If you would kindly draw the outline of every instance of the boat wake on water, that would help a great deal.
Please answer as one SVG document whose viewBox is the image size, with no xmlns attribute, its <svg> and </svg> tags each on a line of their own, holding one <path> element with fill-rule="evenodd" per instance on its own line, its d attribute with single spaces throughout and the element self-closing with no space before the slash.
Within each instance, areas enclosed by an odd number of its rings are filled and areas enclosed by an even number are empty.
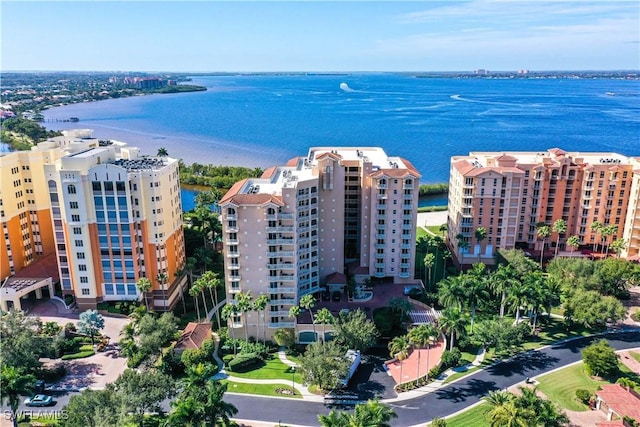
<svg viewBox="0 0 640 427">
<path fill-rule="evenodd" d="M 343 82 L 339 84 L 339 86 L 342 91 L 347 92 L 355 92 L 355 90 L 349 87 L 347 83 Z"/>
</svg>

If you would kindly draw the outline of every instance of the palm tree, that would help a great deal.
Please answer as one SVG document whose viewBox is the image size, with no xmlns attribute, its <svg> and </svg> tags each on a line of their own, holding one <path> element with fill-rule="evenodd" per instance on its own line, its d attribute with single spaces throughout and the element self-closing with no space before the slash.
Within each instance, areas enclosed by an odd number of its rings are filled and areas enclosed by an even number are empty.
<svg viewBox="0 0 640 427">
<path fill-rule="evenodd" d="M 566 244 L 571 248 L 571 257 L 573 257 L 573 254 L 576 249 L 579 248 L 580 244 L 580 240 L 579 236 L 575 235 L 568 237 Z"/>
<path fill-rule="evenodd" d="M 487 236 L 487 231 L 485 227 L 478 227 L 475 231 L 475 236 L 477 244 L 478 242 L 479 247 L 478 258 L 478 262 L 480 262 L 481 248 L 482 242 Z"/>
<path fill-rule="evenodd" d="M 25 373 L 13 366 L 3 365 L 0 372 L 0 386 L 2 401 L 3 405 L 6 400 L 11 412 L 11 418 L 14 427 L 18 427 L 17 413 L 20 403 L 20 396 L 32 393 L 35 383 L 35 378 L 32 374 Z"/>
<path fill-rule="evenodd" d="M 315 320 L 313 314 L 312 308 L 316 305 L 316 301 L 312 294 L 307 294 L 300 298 L 299 303 L 299 307 L 309 310 L 311 318 L 314 336 L 317 341 L 317 337 L 315 325 Z"/>
<path fill-rule="evenodd" d="M 447 307 L 457 307 L 460 311 L 465 300 L 464 277 L 462 276 L 451 276 L 440 282 L 439 281 L 438 299 L 443 306 Z"/>
<path fill-rule="evenodd" d="M 151 282 L 148 278 L 144 277 L 142 277 L 136 282 L 136 286 L 138 290 L 142 295 L 144 300 L 147 311 L 149 311 L 149 309 L 147 297 L 146 293 L 151 289 Z"/>
<path fill-rule="evenodd" d="M 245 341 L 247 342 L 249 341 L 248 336 L 248 329 L 249 329 L 247 313 L 252 310 L 252 299 L 251 295 L 249 291 L 245 293 L 240 292 L 236 295 L 237 307 L 239 312 L 243 314 L 244 319 Z"/>
<path fill-rule="evenodd" d="M 593 233 L 599 234 L 603 228 L 603 224 L 599 221 L 594 221 L 590 226 L 591 229 Z M 598 242 L 597 237 L 594 241 L 593 248 L 593 252 L 597 251 Z"/>
<path fill-rule="evenodd" d="M 448 227 L 446 223 L 444 224 L 443 224 L 439 227 L 439 231 L 442 233 L 442 237 L 443 239 L 445 238 L 445 234 L 448 229 Z"/>
<path fill-rule="evenodd" d="M 389 305 L 393 311 L 399 314 L 401 321 L 404 321 L 408 313 L 413 310 L 413 306 L 409 300 L 403 298 L 397 297 L 389 299 Z"/>
<path fill-rule="evenodd" d="M 230 418 L 238 412 L 237 408 L 233 405 L 224 401 L 223 398 L 224 394 L 227 390 L 227 384 L 217 381 L 206 381 L 203 390 L 204 397 L 203 401 L 205 425 L 213 426 L 222 425 L 226 426 L 230 425 Z"/>
<path fill-rule="evenodd" d="M 199 306 L 198 295 L 200 291 L 198 287 L 197 281 L 190 287 L 189 291 L 189 295 L 193 297 L 195 300 L 195 304 L 197 312 L 198 321 L 199 323 L 201 318 L 200 313 Z"/>
<path fill-rule="evenodd" d="M 535 226 L 537 227 L 537 232 L 536 230 L 537 235 L 541 240 L 542 242 L 540 262 L 541 267 L 543 266 L 543 262 L 545 246 L 546 239 L 550 236 L 550 227 L 543 223 L 539 223 Z"/>
<path fill-rule="evenodd" d="M 265 294 L 260 294 L 253 302 L 253 306 L 254 310 L 258 312 L 263 311 L 263 342 L 266 343 L 266 313 L 264 313 L 269 302 L 269 297 Z M 260 317 L 258 314 L 258 324 Z"/>
<path fill-rule="evenodd" d="M 426 345 L 428 351 L 428 355 L 430 351 L 430 346 L 433 341 L 434 337 L 437 333 L 435 327 L 431 324 L 422 324 L 410 330 L 408 336 L 410 342 L 414 347 L 421 348 Z M 420 378 L 421 353 L 418 350 L 417 380 Z M 427 371 L 429 366 L 429 356 L 427 357 Z"/>
<path fill-rule="evenodd" d="M 491 427 L 527 427 L 530 425 L 528 421 L 530 417 L 525 412 L 525 411 L 517 407 L 515 401 L 512 400 L 507 402 L 502 405 L 492 408 L 487 414 Z"/>
<path fill-rule="evenodd" d="M 500 264 L 495 272 L 491 276 L 489 283 L 494 292 L 498 295 L 500 295 L 500 318 L 504 318 L 505 302 L 509 291 L 513 284 L 517 282 L 518 280 L 517 274 L 514 268 L 510 265 Z"/>
<path fill-rule="evenodd" d="M 392 358 L 397 358 L 399 362 L 400 368 L 400 383 L 404 382 L 403 381 L 403 365 L 402 360 L 408 357 L 409 351 L 411 347 L 409 339 L 407 335 L 403 335 L 394 337 L 388 344 L 389 353 Z"/>
<path fill-rule="evenodd" d="M 322 341 L 325 342 L 325 325 L 329 324 L 333 324 L 334 320 L 335 320 L 330 310 L 323 306 L 316 314 L 315 318 L 316 322 L 322 325 Z"/>
<path fill-rule="evenodd" d="M 473 334 L 473 329 L 475 318 L 476 310 L 478 303 L 489 298 L 489 294 L 487 290 L 486 277 L 484 274 L 485 265 L 481 263 L 473 266 L 474 268 L 466 275 L 464 282 L 464 289 L 466 300 L 471 309 L 471 318 L 470 333 Z"/>
<path fill-rule="evenodd" d="M 166 311 L 167 309 L 167 304 L 166 293 L 165 284 L 167 283 L 168 277 L 166 273 L 162 272 L 157 274 L 157 280 L 159 285 L 162 290 L 163 298 L 163 310 Z"/>
<path fill-rule="evenodd" d="M 237 307 L 233 304 L 226 304 L 222 310 L 222 318 L 228 322 L 228 328 L 230 331 L 231 335 L 234 345 L 234 356 L 236 353 L 236 342 L 233 324 L 233 319 L 238 313 Z M 228 321 L 231 320 L 231 322 Z"/>
<path fill-rule="evenodd" d="M 520 319 L 520 308 L 528 302 L 531 290 L 528 284 L 524 281 L 517 281 L 512 284 L 505 303 L 509 304 L 511 309 L 514 310 L 516 315 L 515 320 L 516 325 Z"/>
<path fill-rule="evenodd" d="M 349 425 L 354 426 L 365 426 L 390 427 L 389 421 L 397 416 L 393 409 L 389 406 L 381 403 L 377 400 L 370 400 L 363 404 L 356 405 L 354 413 L 350 416 L 351 420 Z"/>
<path fill-rule="evenodd" d="M 627 242 L 623 239 L 616 239 L 611 244 L 610 246 L 611 248 L 619 259 L 620 255 L 620 254 L 625 247 Z"/>
<path fill-rule="evenodd" d="M 157 150 L 157 157 L 166 157 L 168 156 L 168 152 L 166 148 L 162 147 Z"/>
<path fill-rule="evenodd" d="M 431 275 L 435 260 L 435 255 L 431 253 L 427 253 L 424 258 L 423 261 L 425 268 L 425 277 L 429 277 L 428 278 L 427 280 L 429 288 L 429 293 L 431 290 Z M 428 271 L 428 276 L 426 275 L 427 269 Z"/>
<path fill-rule="evenodd" d="M 522 278 L 528 288 L 528 296 L 527 300 L 532 309 L 533 313 L 532 333 L 535 331 L 539 308 L 544 306 L 544 305 L 551 297 L 547 294 L 551 291 L 547 284 L 547 280 L 543 273 L 539 271 L 535 271 L 527 274 Z"/>
<path fill-rule="evenodd" d="M 194 282 L 194 283 L 191 289 L 197 289 L 197 291 L 201 294 L 205 311 L 205 319 L 208 318 L 208 313 L 209 313 L 204 292 L 204 288 L 206 287 L 206 281 L 201 277 Z"/>
<path fill-rule="evenodd" d="M 555 251 L 554 258 L 557 258 L 558 251 L 560 238 L 560 235 L 565 233 L 567 230 L 567 226 L 566 222 L 562 219 L 558 219 L 553 223 L 552 230 L 555 233 L 557 233 L 557 237 Z"/>
<path fill-rule="evenodd" d="M 217 310 L 218 302 L 217 289 L 223 285 L 217 274 L 211 271 L 206 271 L 199 280 L 202 280 L 203 286 L 204 288 L 208 289 L 211 298 L 218 325 L 220 325 L 220 316 L 218 308 Z"/>
<path fill-rule="evenodd" d="M 442 258 L 443 262 L 443 274 L 442 278 L 444 279 L 446 278 L 447 268 L 446 270 L 447 260 L 452 258 L 452 253 L 448 250 L 446 250 L 444 251 L 443 252 Z"/>
<path fill-rule="evenodd" d="M 613 224 L 605 227 L 604 228 L 604 237 L 605 235 L 606 248 L 605 253 L 608 254 L 609 250 L 609 236 L 612 236 L 618 233 L 618 226 Z"/>
<path fill-rule="evenodd" d="M 467 323 L 467 318 L 461 310 L 453 307 L 444 309 L 438 322 L 440 330 L 450 335 L 449 351 L 453 350 L 454 342 L 456 337 L 465 332 Z"/>
</svg>

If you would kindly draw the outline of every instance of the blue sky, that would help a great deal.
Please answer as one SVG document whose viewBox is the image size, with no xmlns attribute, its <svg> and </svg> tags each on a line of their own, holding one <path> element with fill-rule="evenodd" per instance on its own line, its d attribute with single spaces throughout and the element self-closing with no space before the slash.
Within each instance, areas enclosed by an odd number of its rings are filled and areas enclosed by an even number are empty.
<svg viewBox="0 0 640 427">
<path fill-rule="evenodd" d="M 640 69 L 640 2 L 635 1 L 410 1 L 340 1 L 223 2 L 219 1 L 102 2 L 90 1 L 4 1 L 0 2 L 1 28 L 1 70 L 150 71 L 461 71 L 482 68 L 492 70 L 597 70 Z"/>
</svg>

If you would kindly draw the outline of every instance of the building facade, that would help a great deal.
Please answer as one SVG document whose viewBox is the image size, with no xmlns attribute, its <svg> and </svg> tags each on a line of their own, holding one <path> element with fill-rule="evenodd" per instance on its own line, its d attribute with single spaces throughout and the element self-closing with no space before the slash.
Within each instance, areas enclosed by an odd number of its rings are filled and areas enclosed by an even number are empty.
<svg viewBox="0 0 640 427">
<path fill-rule="evenodd" d="M 2 176 L 2 224 L 5 236 L 2 249 L 6 251 L 0 263 L 3 281 L 39 258 L 51 254 L 57 258 L 60 287 L 64 295 L 73 295 L 80 309 L 94 308 L 101 301 L 141 299 L 136 283 L 142 277 L 148 277 L 152 284 L 150 301 L 156 310 L 169 310 L 182 294 L 187 277 L 179 273 L 184 269 L 185 257 L 178 166 L 178 161 L 172 158 L 140 156 L 138 149 L 120 142 L 92 139 L 90 130 L 76 130 L 42 143 L 29 152 L 16 152 L 0 157 Z"/>
<path fill-rule="evenodd" d="M 270 336 L 279 328 L 295 326 L 288 310 L 303 296 L 321 291 L 328 276 L 353 272 L 394 283 L 412 282 L 414 268 L 419 173 L 409 162 L 397 157 L 388 157 L 381 148 L 312 147 L 307 156 L 291 159 L 286 165 L 268 168 L 260 179 L 246 179 L 235 184 L 221 200 L 225 269 L 227 289 L 232 301 L 239 292 L 250 293 L 254 298 L 264 293 L 269 299 L 265 320 Z M 234 318 L 230 325 L 235 328 L 249 328 L 248 333 L 257 334 L 258 319 L 248 313 Z"/>
<path fill-rule="evenodd" d="M 567 231 L 560 234 L 559 251 L 567 251 L 566 238 L 578 235 L 581 245 L 603 244 L 623 237 L 626 243 L 622 256 L 637 256 L 640 228 L 638 220 L 638 206 L 640 170 L 640 158 L 627 157 L 616 153 L 569 153 L 557 148 L 543 152 L 472 152 L 467 156 L 453 156 L 451 161 L 448 208 L 448 241 L 457 263 L 463 265 L 478 262 L 493 264 L 496 248 L 511 249 L 516 248 L 541 251 L 543 244 L 553 248 L 559 236 L 553 231 L 546 241 L 539 240 L 537 233 L 538 226 L 545 224 L 551 228 L 557 219 L 566 221 Z M 605 239 L 590 227 L 594 222 L 617 227 L 616 232 Z M 486 237 L 475 235 L 479 227 L 486 229 Z"/>
</svg>

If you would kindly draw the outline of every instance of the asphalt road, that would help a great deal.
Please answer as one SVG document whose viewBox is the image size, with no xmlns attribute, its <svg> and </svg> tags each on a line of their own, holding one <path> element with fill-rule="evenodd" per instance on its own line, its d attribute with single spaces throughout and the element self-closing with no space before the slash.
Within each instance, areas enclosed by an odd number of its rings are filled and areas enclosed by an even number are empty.
<svg viewBox="0 0 640 427">
<path fill-rule="evenodd" d="M 511 359 L 470 375 L 459 381 L 423 396 L 391 404 L 398 417 L 391 422 L 395 426 L 408 426 L 426 423 L 437 417 L 442 417 L 452 414 L 477 402 L 490 391 L 507 388 L 525 380 L 526 377 L 534 377 L 571 363 L 581 360 L 581 350 L 599 337 L 576 340 L 549 347 L 542 350 L 524 353 Z M 293 405 L 291 401 L 241 395 L 226 394 L 224 399 L 238 408 L 237 418 L 265 421 L 265 422 L 311 426 L 318 425 L 317 415 L 330 412 L 328 408 L 319 403 L 305 402 L 297 402 Z M 612 347 L 618 350 L 640 347 L 640 330 L 617 334 L 611 334 L 606 337 Z"/>
<path fill-rule="evenodd" d="M 399 416 L 391 422 L 395 426 L 408 426 L 427 423 L 436 417 L 443 417 L 461 410 L 477 402 L 490 391 L 508 388 L 522 381 L 527 377 L 534 377 L 574 362 L 581 360 L 581 350 L 592 342 L 603 337 L 591 337 L 548 347 L 542 350 L 523 353 L 511 359 L 470 375 L 454 383 L 426 395 L 390 404 Z M 308 426 L 318 426 L 317 414 L 327 414 L 330 409 L 319 403 L 227 393 L 224 399 L 238 408 L 237 418 L 267 422 Z M 640 347 L 640 329 L 634 331 L 607 335 L 606 338 L 612 347 L 618 350 Z M 44 413 L 60 412 L 74 392 L 53 393 L 56 405 L 45 408 L 29 408 L 21 405 L 20 410 Z M 165 402 L 165 410 L 169 410 L 168 402 Z M 6 411 L 7 407 L 3 405 L 1 410 Z"/>
</svg>

